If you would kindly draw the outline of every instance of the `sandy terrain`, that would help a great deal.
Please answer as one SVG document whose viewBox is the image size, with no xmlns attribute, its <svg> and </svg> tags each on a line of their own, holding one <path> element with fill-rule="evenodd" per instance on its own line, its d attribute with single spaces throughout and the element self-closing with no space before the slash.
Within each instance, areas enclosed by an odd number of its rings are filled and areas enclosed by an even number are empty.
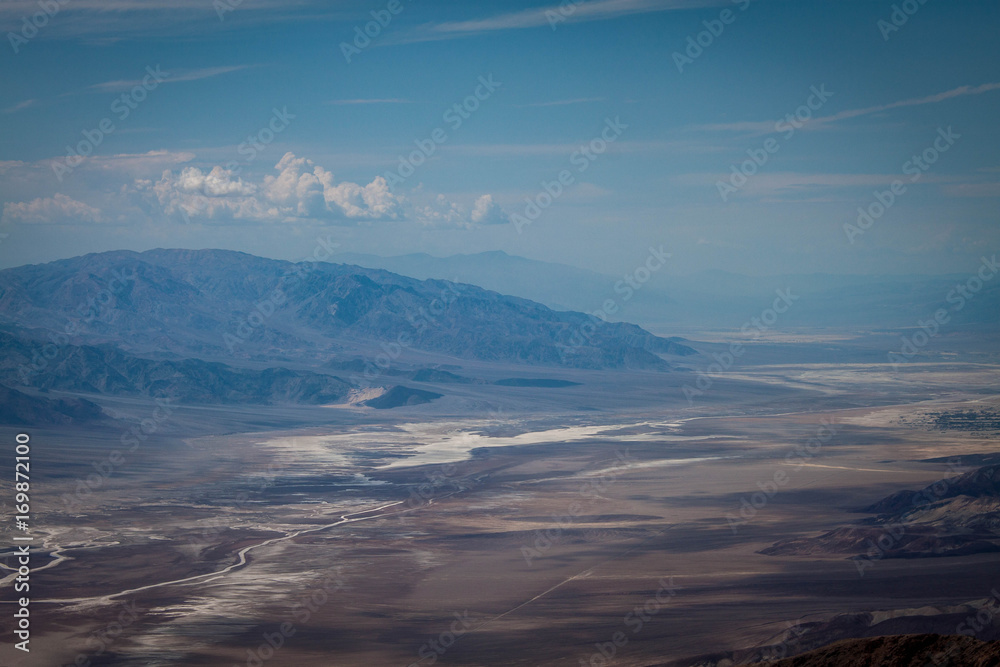
<svg viewBox="0 0 1000 667">
<path fill-rule="evenodd" d="M 179 409 L 175 419 L 86 494 L 74 490 L 118 444 L 119 433 L 38 432 L 37 534 L 47 536 L 35 554 L 32 578 L 33 650 L 29 661 L 7 650 L 0 658 L 5 666 L 70 664 L 81 655 L 93 665 L 597 665 L 614 649 L 613 665 L 717 664 L 695 656 L 780 642 L 791 625 L 853 612 L 959 605 L 986 597 L 999 584 L 996 554 L 876 561 L 862 573 L 845 554 L 769 556 L 758 553 L 781 539 L 813 536 L 860 519 L 857 510 L 901 489 L 918 489 L 952 473 L 942 457 L 995 453 L 997 433 L 935 430 L 929 416 L 948 409 L 997 407 L 997 368 L 980 364 L 920 366 L 896 373 L 866 364 L 745 366 L 720 381 L 703 404 L 689 405 L 678 392 L 681 376 L 665 387 L 656 375 L 601 376 L 648 401 L 626 412 L 607 399 L 602 409 L 579 410 L 598 402 L 607 385 L 558 389 L 490 388 L 492 396 L 469 394 L 398 411 L 336 408 L 281 415 Z M 468 405 L 492 400 L 499 406 L 469 418 Z M 503 404 L 535 403 L 535 410 L 504 409 Z M 6 576 L 2 600 L 15 597 Z"/>
</svg>

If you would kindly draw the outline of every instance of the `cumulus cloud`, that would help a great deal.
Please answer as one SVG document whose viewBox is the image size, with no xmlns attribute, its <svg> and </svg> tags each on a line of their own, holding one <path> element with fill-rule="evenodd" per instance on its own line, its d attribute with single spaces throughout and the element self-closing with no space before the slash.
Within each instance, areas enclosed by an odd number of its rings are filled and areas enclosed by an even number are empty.
<svg viewBox="0 0 1000 667">
<path fill-rule="evenodd" d="M 247 182 L 235 176 L 232 171 L 217 166 L 207 173 L 196 167 L 186 167 L 178 175 L 167 169 L 155 184 L 145 181 L 136 181 L 136 188 L 154 193 L 160 205 L 169 216 L 180 211 L 189 217 L 198 217 L 210 220 L 251 220 L 263 222 L 276 222 L 303 219 L 334 221 L 355 221 L 394 220 L 403 218 L 404 200 L 391 193 L 385 180 L 381 176 L 364 186 L 349 182 L 336 182 L 333 174 L 306 158 L 300 158 L 289 152 L 275 165 L 276 175 L 269 175 L 259 183 Z"/>
<path fill-rule="evenodd" d="M 424 204 L 417 204 L 413 206 L 413 218 L 427 227 L 456 227 L 461 228 L 468 227 L 469 217 L 460 205 L 439 194 L 430 201 Z"/>
<path fill-rule="evenodd" d="M 233 180 L 233 175 L 231 171 L 218 167 L 213 168 L 208 174 L 203 173 L 200 169 L 193 167 L 184 168 L 175 182 L 177 189 L 186 193 L 203 195 L 209 197 L 252 195 L 256 189 L 254 185 L 245 183 L 239 178 Z"/>
<path fill-rule="evenodd" d="M 103 156 L 92 156 L 84 158 L 76 168 L 76 171 L 89 172 L 120 172 L 130 174 L 154 174 L 163 169 L 192 161 L 196 157 L 194 153 L 183 151 L 152 150 L 145 153 L 130 154 L 126 153 Z"/>
<path fill-rule="evenodd" d="M 4 220 L 9 222 L 43 224 L 76 223 L 98 223 L 106 221 L 99 210 L 93 207 L 62 194 L 56 194 L 52 197 L 37 198 L 27 202 L 9 202 L 4 204 L 3 213 Z"/>
<path fill-rule="evenodd" d="M 427 227 L 442 228 L 472 229 L 478 226 L 507 223 L 507 215 L 493 199 L 492 195 L 486 194 L 479 197 L 473 202 L 471 209 L 442 195 L 439 194 L 429 200 L 421 203 L 415 203 L 410 206 L 410 217 Z"/>
<path fill-rule="evenodd" d="M 479 197 L 474 203 L 470 217 L 471 222 L 477 224 L 502 224 L 508 222 L 508 218 L 501 207 L 494 201 L 492 195 L 486 194 Z"/>
<path fill-rule="evenodd" d="M 207 173 L 195 167 L 186 167 L 178 175 L 167 169 L 156 183 L 147 179 L 135 180 L 135 190 L 153 196 L 164 213 L 169 216 L 182 215 L 186 220 L 195 217 L 214 220 L 264 219 L 281 215 L 277 210 L 267 210 L 253 195 L 256 191 L 256 187 L 233 177 L 233 172 L 217 166 Z"/>
<path fill-rule="evenodd" d="M 176 221 L 223 224 L 232 223 L 263 224 L 314 222 L 322 224 L 370 224 L 380 222 L 409 222 L 431 227 L 461 229 L 506 222 L 505 214 L 489 193 L 456 202 L 444 196 L 425 194 L 420 187 L 406 194 L 392 192 L 386 180 L 380 176 L 365 184 L 337 180 L 333 174 L 309 159 L 286 152 L 267 176 L 251 175 L 237 168 L 195 166 L 195 154 L 184 152 L 152 151 L 145 153 L 86 158 L 78 167 L 72 191 L 51 195 L 50 159 L 37 162 L 0 161 L 4 183 L 0 183 L 0 196 L 11 200 L 13 192 L 35 200 L 6 204 L 2 212 L 6 220 L 24 222 L 58 222 L 64 224 L 163 222 L 165 216 Z"/>
</svg>

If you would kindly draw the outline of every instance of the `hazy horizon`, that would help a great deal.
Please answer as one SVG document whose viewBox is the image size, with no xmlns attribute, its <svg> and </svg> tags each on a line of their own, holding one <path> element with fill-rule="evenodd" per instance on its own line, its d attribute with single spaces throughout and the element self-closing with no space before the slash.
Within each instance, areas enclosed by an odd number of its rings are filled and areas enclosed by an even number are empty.
<svg viewBox="0 0 1000 667">
<path fill-rule="evenodd" d="M 996 212 L 1000 189 L 1000 138 L 992 127 L 1000 102 L 1000 47 L 993 38 L 1000 8 L 988 2 L 922 3 L 914 13 L 893 17 L 893 3 L 791 3 L 780 0 L 722 0 L 475 3 L 399 2 L 394 14 L 378 3 L 165 3 L 67 3 L 38 27 L 23 23 L 36 4 L 20 0 L 0 6 L 5 78 L 0 103 L 5 129 L 0 146 L 0 268 L 117 248 L 188 247 L 234 249 L 285 260 L 306 255 L 317 235 L 332 235 L 345 251 L 389 255 L 418 251 L 440 256 L 496 250 L 615 274 L 632 269 L 650 245 L 665 245 L 679 274 L 715 268 L 754 275 L 800 273 L 968 273 L 1000 241 Z M 859 208 L 877 213 L 866 229 L 856 230 Z"/>
<path fill-rule="evenodd" d="M 710 267 L 683 272 L 664 268 L 664 274 L 676 277 L 695 277 L 708 273 L 713 273 L 764 279 L 791 276 L 883 277 L 890 278 L 951 278 L 967 275 L 960 271 L 936 273 L 916 273 L 901 271 L 896 272 L 840 273 L 828 271 L 805 271 L 789 273 L 742 273 L 722 267 Z M 473 257 L 497 252 L 501 252 L 512 258 L 565 267 L 590 272 L 604 277 L 615 278 L 614 274 L 604 272 L 585 266 L 577 266 L 548 258 L 514 254 L 500 249 L 464 253 L 442 254 L 421 251 L 388 255 L 380 255 L 373 253 L 356 252 L 339 247 L 330 258 L 322 261 L 333 263 L 344 263 L 343 256 L 358 255 L 390 260 L 418 256 L 425 256 L 431 259 L 440 260 L 461 257 Z M 33 265 L 42 265 L 88 255 L 120 251 L 140 253 L 157 250 L 230 250 L 268 259 L 296 262 L 311 261 L 307 256 L 276 256 L 239 249 L 210 246 L 170 246 L 153 244 L 147 247 L 122 247 L 63 255 L 32 261 L 15 262 L 8 265 L 0 265 L 0 270 Z M 316 247 L 315 238 L 312 246 Z"/>
</svg>

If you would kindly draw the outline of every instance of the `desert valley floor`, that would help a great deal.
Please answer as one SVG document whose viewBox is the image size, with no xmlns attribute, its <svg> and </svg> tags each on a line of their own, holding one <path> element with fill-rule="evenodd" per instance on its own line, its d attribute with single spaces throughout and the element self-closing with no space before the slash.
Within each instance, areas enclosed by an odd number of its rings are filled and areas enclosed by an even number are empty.
<svg viewBox="0 0 1000 667">
<path fill-rule="evenodd" d="M 851 362 L 824 359 L 831 342 L 784 343 L 758 349 L 690 403 L 681 392 L 694 373 L 605 372 L 467 364 L 460 372 L 481 377 L 537 376 L 580 383 L 568 386 L 426 385 L 446 395 L 433 403 L 385 410 L 357 407 L 245 408 L 173 405 L 158 412 L 150 401 L 102 398 L 106 412 L 154 425 L 140 440 L 129 428 L 32 430 L 36 536 L 32 577 L 33 650 L 28 659 L 5 644 L 3 665 L 531 665 L 732 665 L 798 652 L 837 638 L 914 631 L 950 634 L 1000 588 L 997 543 L 948 533 L 932 515 L 881 524 L 863 509 L 897 493 L 955 479 L 997 459 L 1000 374 L 994 356 L 889 367 L 864 345 L 853 349 Z M 2 584 L 4 606 L 15 600 L 8 552 Z M 778 362 L 774 348 L 794 346 L 793 361 Z"/>
</svg>

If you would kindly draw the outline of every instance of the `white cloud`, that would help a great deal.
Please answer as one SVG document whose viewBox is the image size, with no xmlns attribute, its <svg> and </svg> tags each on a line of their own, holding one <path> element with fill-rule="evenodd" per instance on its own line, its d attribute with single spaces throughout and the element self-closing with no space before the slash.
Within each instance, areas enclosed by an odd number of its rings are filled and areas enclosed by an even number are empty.
<svg viewBox="0 0 1000 667">
<path fill-rule="evenodd" d="M 514 158 L 541 155 L 564 156 L 568 159 L 574 152 L 579 150 L 589 141 L 582 139 L 578 141 L 569 143 L 501 144 L 455 144 L 449 147 L 449 152 L 481 157 Z M 650 154 L 661 154 L 694 153 L 698 154 L 722 152 L 729 149 L 724 143 L 695 140 L 686 140 L 664 141 L 659 140 L 637 141 L 619 141 L 607 145 L 607 153 Z"/>
<path fill-rule="evenodd" d="M 9 202 L 4 204 L 3 213 L 3 220 L 10 222 L 35 224 L 98 223 L 106 221 L 99 210 L 82 202 L 73 199 L 61 193 L 56 193 L 53 197 L 39 198 L 26 202 Z"/>
<path fill-rule="evenodd" d="M 468 214 L 456 203 L 439 194 L 430 203 L 414 206 L 413 211 L 415 219 L 422 224 L 429 227 L 446 228 L 452 227 L 457 228 L 469 228 Z"/>
<path fill-rule="evenodd" d="M 774 202 L 793 201 L 800 203 L 809 202 L 854 201 L 858 196 L 854 190 L 863 189 L 871 193 L 872 189 L 886 189 L 893 181 L 902 180 L 900 173 L 833 173 L 761 172 L 747 179 L 745 185 L 739 189 L 741 196 L 763 198 L 762 201 Z M 731 173 L 713 173 L 698 172 L 677 175 L 670 179 L 673 184 L 684 187 L 692 187 L 715 190 L 719 182 L 729 183 Z M 918 182 L 912 183 L 908 178 L 904 180 L 906 187 L 938 185 L 946 186 L 963 177 L 959 175 L 924 173 Z M 831 198 L 830 192 L 840 189 L 844 190 L 843 196 Z M 817 193 L 823 193 L 823 198 L 811 197 Z"/>
<path fill-rule="evenodd" d="M 233 180 L 232 172 L 217 166 L 212 169 L 207 175 L 199 169 L 194 167 L 187 167 L 182 170 L 176 181 L 177 189 L 187 194 L 199 194 L 210 197 L 215 197 L 239 195 L 251 195 L 257 190 L 253 184 L 246 184 L 240 179 Z"/>
<path fill-rule="evenodd" d="M 195 153 L 180 151 L 152 150 L 145 153 L 130 154 L 126 153 L 106 156 L 93 156 L 84 158 L 76 168 L 77 171 L 121 172 L 131 174 L 142 174 L 151 175 L 161 171 L 166 168 L 193 161 L 196 157 Z"/>
<path fill-rule="evenodd" d="M 439 194 L 424 203 L 416 203 L 409 206 L 411 217 L 416 221 L 427 227 L 440 228 L 470 229 L 480 226 L 508 223 L 507 215 L 490 194 L 481 195 L 472 202 L 471 208 L 449 199 L 443 195 Z"/>
<path fill-rule="evenodd" d="M 151 151 L 146 153 L 85 158 L 77 168 L 79 176 L 70 192 L 51 195 L 51 159 L 36 162 L 0 161 L 7 199 L 15 191 L 21 197 L 38 197 L 30 201 L 5 204 L 4 219 L 14 222 L 43 222 L 73 224 L 149 222 L 160 224 L 167 218 L 199 223 L 256 223 L 311 222 L 327 224 L 368 224 L 376 222 L 408 222 L 443 228 L 468 228 L 505 221 L 503 212 L 489 193 L 457 204 L 442 195 L 429 196 L 416 189 L 412 194 L 420 201 L 411 201 L 406 195 L 393 193 L 381 175 L 366 184 L 336 180 L 333 174 L 311 160 L 288 152 L 275 164 L 273 173 L 260 178 L 217 166 L 209 168 L 188 164 L 196 158 L 192 152 Z"/>
<path fill-rule="evenodd" d="M 804 125 L 803 129 L 814 129 L 843 120 L 879 113 L 898 108 L 934 104 L 954 98 L 969 95 L 978 95 L 1000 89 L 1000 83 L 989 83 L 974 87 L 967 85 L 929 96 L 908 99 L 887 104 L 842 111 L 832 115 L 812 118 Z M 743 121 L 741 122 L 697 125 L 690 128 L 696 130 L 746 132 L 761 134 L 768 134 L 776 131 L 774 121 Z"/>
<path fill-rule="evenodd" d="M 4 161 L 0 160 L 0 175 L 1 175 L 8 171 L 22 169 L 27 166 L 28 163 L 22 161 L 16 160 L 12 160 Z"/>
<path fill-rule="evenodd" d="M 982 183 L 965 183 L 945 186 L 944 191 L 947 196 L 968 198 L 991 197 L 1000 197 L 1000 182 L 984 182 Z"/>
<path fill-rule="evenodd" d="M 503 224 L 508 222 L 508 218 L 501 207 L 494 201 L 492 195 L 486 194 L 479 197 L 474 203 L 470 218 L 471 222 L 477 224 Z"/>
<path fill-rule="evenodd" d="M 275 167 L 281 173 L 276 177 L 270 176 L 265 179 L 263 189 L 270 200 L 294 208 L 300 217 L 343 217 L 349 219 L 397 219 L 401 216 L 402 200 L 391 193 L 384 178 L 378 177 L 366 186 L 348 182 L 335 183 L 333 174 L 305 158 L 297 158 L 290 152 L 285 154 Z"/>
<path fill-rule="evenodd" d="M 360 105 L 383 104 L 413 104 L 411 100 L 400 98 L 360 98 L 356 99 L 329 100 L 325 104 L 334 105 Z"/>
<path fill-rule="evenodd" d="M 68 2 L 61 0 L 59 13 L 72 17 L 66 20 L 51 21 L 40 34 L 46 39 L 74 38 L 85 37 L 101 43 L 112 43 L 126 39 L 140 39 L 146 36 L 161 38 L 165 35 L 182 34 L 189 39 L 192 35 L 216 33 L 221 29 L 263 23 L 272 24 L 283 21 L 323 18 L 346 18 L 358 14 L 357 10 L 346 6 L 329 6 L 316 0 L 257 0 L 240 4 L 231 11 L 223 11 L 225 19 L 221 21 L 217 19 L 217 8 L 208 0 L 73 0 Z M 30 17 L 39 11 L 38 0 L 4 0 L 0 5 L 0 29 L 4 32 L 21 30 L 25 16 Z"/>
<path fill-rule="evenodd" d="M 21 110 L 31 107 L 37 104 L 37 99 L 28 99 L 20 102 L 9 107 L 3 109 L 1 113 L 14 113 Z"/>
<path fill-rule="evenodd" d="M 169 215 L 183 212 L 190 218 L 202 218 L 210 221 L 227 220 L 243 220 L 265 222 L 277 222 L 300 219 L 310 219 L 334 221 L 357 221 L 394 220 L 403 218 L 404 200 L 391 193 L 385 180 L 381 176 L 364 186 L 349 182 L 336 183 L 333 174 L 306 158 L 300 158 L 289 152 L 275 165 L 276 175 L 268 175 L 259 183 L 249 182 L 237 177 L 229 170 L 217 166 L 207 173 L 196 167 L 187 167 L 178 174 L 166 169 L 157 183 L 136 180 L 135 188 L 153 193 L 162 209 Z"/>
<path fill-rule="evenodd" d="M 586 2 L 579 2 L 566 7 L 568 3 L 556 4 L 501 14 L 482 19 L 446 22 L 423 28 L 402 41 L 411 42 L 448 39 L 495 31 L 547 27 L 554 24 L 609 20 L 628 15 L 726 5 L 731 4 L 723 0 L 593 0 Z"/>
<path fill-rule="evenodd" d="M 169 72 L 165 73 L 164 83 L 175 83 L 200 80 L 247 68 L 246 64 L 236 66 L 224 66 Z M 126 90 L 143 83 L 143 78 L 133 80 L 114 80 L 91 85 L 86 89 L 102 92 Z"/>
<path fill-rule="evenodd" d="M 607 99 L 603 97 L 590 97 L 588 98 L 581 98 L 565 99 L 552 101 L 531 103 L 519 105 L 514 105 L 520 108 L 539 107 L 546 107 L 572 105 L 599 102 L 603 102 Z"/>
</svg>

